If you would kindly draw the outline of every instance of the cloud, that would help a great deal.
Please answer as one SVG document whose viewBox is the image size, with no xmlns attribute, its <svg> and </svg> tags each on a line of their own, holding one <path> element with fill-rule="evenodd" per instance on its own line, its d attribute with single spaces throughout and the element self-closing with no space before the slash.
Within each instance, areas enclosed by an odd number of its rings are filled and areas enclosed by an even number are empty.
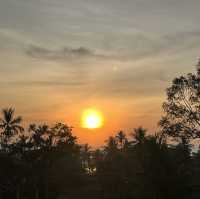
<svg viewBox="0 0 200 199">
<path fill-rule="evenodd" d="M 22 86 L 39 86 L 46 87 L 51 86 L 49 87 L 54 86 L 78 86 L 82 85 L 81 86 L 85 84 L 85 82 L 79 81 L 19 81 L 15 82 L 17 81 L 13 81 L 11 82 L 6 82 L 5 84 L 9 85 Z"/>
<path fill-rule="evenodd" d="M 134 54 L 136 59 L 142 59 L 152 57 L 161 57 L 162 55 L 166 55 L 166 54 L 175 56 L 175 55 L 186 52 L 193 50 L 191 49 L 199 48 L 200 42 L 199 37 L 200 39 L 200 30 L 190 30 L 192 31 L 176 32 L 178 33 L 169 34 L 165 34 L 160 36 L 153 39 L 150 39 L 143 42 L 140 42 L 140 49 L 137 51 L 133 52 L 133 56 Z"/>
<path fill-rule="evenodd" d="M 120 37 L 115 35 L 112 36 L 112 34 L 105 40 L 106 42 L 105 46 L 110 44 L 110 47 L 106 49 L 93 50 L 89 48 L 85 47 L 72 48 L 67 46 L 59 49 L 54 49 L 40 46 L 36 45 L 28 45 L 24 52 L 30 57 L 40 59 L 60 61 L 67 61 L 87 59 L 96 59 L 124 61 L 134 60 L 135 61 L 153 57 L 161 56 L 164 54 L 178 54 L 182 52 L 188 51 L 195 48 L 199 48 L 200 42 L 199 40 L 200 36 L 200 30 L 196 29 L 196 30 L 187 31 L 168 34 L 158 35 L 148 35 L 142 32 L 135 34 L 120 34 Z M 98 50 L 102 51 L 102 53 L 98 53 L 97 54 Z"/>
<path fill-rule="evenodd" d="M 33 45 L 30 45 L 26 50 L 26 54 L 31 57 L 34 58 L 44 59 L 53 60 L 71 60 L 85 58 L 102 58 L 107 56 L 97 54 L 92 50 L 84 47 L 74 48 L 66 47 L 56 50 L 49 49 Z"/>
<path fill-rule="evenodd" d="M 136 49 L 134 49 L 134 44 L 133 42 L 132 54 L 134 59 L 142 59 L 150 57 L 161 56 L 165 54 L 171 54 L 173 55 L 188 51 L 192 49 L 199 48 L 200 42 L 199 37 L 200 39 L 200 30 L 195 29 L 197 30 L 186 31 L 168 34 L 161 35 L 159 36 L 155 36 L 149 37 L 145 35 L 144 36 L 140 38 L 136 38 L 135 45 L 136 43 Z"/>
</svg>

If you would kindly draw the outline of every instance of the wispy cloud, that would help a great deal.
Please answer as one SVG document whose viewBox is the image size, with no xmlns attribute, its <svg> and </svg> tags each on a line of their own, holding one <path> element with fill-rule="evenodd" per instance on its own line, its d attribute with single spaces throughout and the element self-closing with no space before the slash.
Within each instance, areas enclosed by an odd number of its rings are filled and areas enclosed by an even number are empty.
<svg viewBox="0 0 200 199">
<path fill-rule="evenodd" d="M 20 86 L 24 86 L 31 87 L 29 86 L 38 87 L 42 87 L 63 86 L 76 87 L 85 85 L 87 83 L 84 81 L 79 80 L 63 81 L 54 81 L 56 80 L 48 81 L 44 80 L 46 81 L 37 80 L 35 81 L 29 80 L 31 81 L 26 80 L 28 81 L 13 81 L 5 82 L 1 82 L 2 85 L 11 85 Z"/>
<path fill-rule="evenodd" d="M 95 50 L 82 46 L 75 48 L 69 47 L 67 46 L 55 49 L 46 47 L 42 47 L 38 45 L 28 45 L 25 50 L 26 55 L 33 58 L 58 61 L 67 61 L 89 59 L 117 60 L 121 61 L 132 60 L 139 60 L 151 57 L 161 56 L 166 53 L 171 54 L 175 54 L 183 52 L 188 51 L 194 48 L 198 48 L 200 44 L 200 30 L 196 29 L 196 30 L 187 31 L 170 34 L 158 35 L 160 36 L 152 35 L 147 35 L 143 33 L 131 36 L 121 35 L 120 40 L 115 41 L 115 37 L 111 40 L 107 41 L 107 43 L 112 43 L 112 47 L 108 51 L 100 49 L 95 49 Z M 98 53 L 102 51 L 104 53 Z"/>
<path fill-rule="evenodd" d="M 55 60 L 70 60 L 86 58 L 106 58 L 106 56 L 104 55 L 95 53 L 94 51 L 88 48 L 82 47 L 76 48 L 64 47 L 60 49 L 55 50 L 37 46 L 33 45 L 30 45 L 26 50 L 26 54 L 31 57 L 34 58 L 44 59 Z"/>
</svg>

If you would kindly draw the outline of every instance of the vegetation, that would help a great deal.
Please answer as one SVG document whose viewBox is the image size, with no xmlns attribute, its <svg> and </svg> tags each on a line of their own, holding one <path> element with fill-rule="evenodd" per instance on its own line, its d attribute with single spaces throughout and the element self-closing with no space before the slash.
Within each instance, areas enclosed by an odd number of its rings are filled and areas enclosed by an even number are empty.
<svg viewBox="0 0 200 199">
<path fill-rule="evenodd" d="M 160 133 L 150 134 L 144 127 L 135 128 L 129 137 L 121 130 L 114 136 L 109 137 L 104 147 L 95 151 L 87 144 L 82 146 L 77 143 L 77 139 L 72 133 L 72 128 L 65 124 L 59 123 L 52 126 L 32 124 L 25 130 L 21 125 L 22 117 L 14 117 L 14 108 L 3 109 L 0 121 L 0 130 L 1 134 L 0 139 L 0 198 L 33 199 L 75 198 L 110 199 L 155 199 L 200 198 L 200 151 L 196 150 L 198 147 L 198 140 L 200 137 L 200 70 L 195 74 L 190 74 L 176 78 L 173 82 L 171 87 L 167 89 L 167 100 L 163 105 L 165 114 L 159 122 L 160 128 Z"/>
</svg>

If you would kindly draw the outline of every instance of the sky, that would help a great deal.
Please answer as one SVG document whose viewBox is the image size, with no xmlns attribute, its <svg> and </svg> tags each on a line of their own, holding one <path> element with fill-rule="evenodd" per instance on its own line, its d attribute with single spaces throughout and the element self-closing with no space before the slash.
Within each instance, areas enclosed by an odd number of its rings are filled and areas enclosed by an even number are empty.
<svg viewBox="0 0 200 199">
<path fill-rule="evenodd" d="M 162 104 L 165 99 L 165 89 L 170 86 L 171 81 L 177 76 L 195 71 L 195 66 L 200 55 L 200 29 L 199 25 L 200 11 L 200 0 L 73 0 L 0 0 L 0 108 L 14 106 L 17 114 L 23 116 L 24 124 L 33 123 L 45 123 L 52 124 L 60 121 L 74 127 L 73 131 L 81 144 L 87 142 L 94 146 L 102 145 L 107 137 L 122 129 L 128 134 L 135 128 L 141 125 L 153 132 L 158 129 L 157 124 L 162 114 Z M 104 126 L 100 129 L 92 130 L 84 129 L 79 125 L 82 112 L 91 106 L 101 111 L 105 118 Z"/>
</svg>

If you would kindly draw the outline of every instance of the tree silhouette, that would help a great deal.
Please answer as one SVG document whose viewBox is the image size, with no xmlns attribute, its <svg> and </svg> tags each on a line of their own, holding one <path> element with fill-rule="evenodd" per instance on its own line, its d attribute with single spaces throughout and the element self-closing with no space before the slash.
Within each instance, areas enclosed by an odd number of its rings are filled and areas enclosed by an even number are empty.
<svg viewBox="0 0 200 199">
<path fill-rule="evenodd" d="M 134 131 L 132 134 L 131 132 L 131 136 L 134 138 L 134 142 L 137 143 L 141 144 L 144 143 L 147 130 L 142 127 L 141 127 L 134 129 Z"/>
<path fill-rule="evenodd" d="M 37 126 L 36 124 L 31 124 L 29 127 L 29 133 L 31 133 L 31 137 L 30 142 L 33 144 L 34 150 L 41 149 L 46 146 L 50 131 L 49 127 L 47 126 L 49 125 L 41 125 Z"/>
<path fill-rule="evenodd" d="M 116 136 L 117 140 L 119 143 L 121 150 L 123 149 L 125 144 L 127 140 L 125 133 L 123 131 L 119 131 Z"/>
<path fill-rule="evenodd" d="M 169 136 L 174 137 L 185 137 L 188 139 L 200 138 L 200 77 L 199 72 L 195 74 L 188 73 L 188 75 L 179 77 L 174 79 L 171 87 L 167 89 L 167 101 L 163 104 L 163 108 L 165 112 L 165 114 L 159 123 L 162 128 L 162 133 Z"/>
<path fill-rule="evenodd" d="M 14 117 L 14 109 L 12 108 L 7 108 L 2 110 L 2 118 L 0 118 L 0 129 L 2 129 L 1 136 L 2 134 L 2 138 L 4 141 L 6 145 L 8 143 L 10 138 L 19 133 L 21 133 L 25 130 L 24 129 L 20 124 L 22 120 L 22 118 L 20 116 L 16 117 Z"/>
<path fill-rule="evenodd" d="M 107 139 L 109 140 L 106 140 L 105 152 L 109 155 L 111 156 L 115 154 L 118 150 L 118 144 L 116 138 L 112 136 L 111 136 Z"/>
</svg>

